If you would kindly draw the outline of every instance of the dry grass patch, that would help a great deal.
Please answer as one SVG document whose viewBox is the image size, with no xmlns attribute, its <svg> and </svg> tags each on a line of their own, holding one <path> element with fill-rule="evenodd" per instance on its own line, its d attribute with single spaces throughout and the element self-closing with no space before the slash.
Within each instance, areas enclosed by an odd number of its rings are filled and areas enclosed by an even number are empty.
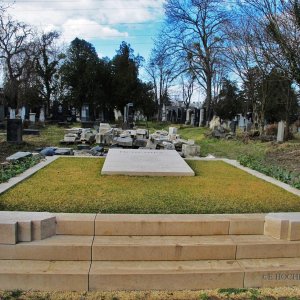
<svg viewBox="0 0 300 300">
<path fill-rule="evenodd" d="M 281 211 L 300 211 L 300 201 L 299 197 L 285 191 L 280 188 L 256 178 L 241 170 L 220 161 L 188 161 L 189 165 L 196 172 L 196 177 L 141 177 L 119 176 L 102 176 L 100 172 L 105 159 L 71 158 L 59 158 L 55 162 L 43 169 L 27 180 L 4 194 L 0 196 L 0 210 L 7 210 L 45 211 L 58 212 L 87 212 L 118 213 L 247 213 Z"/>
</svg>

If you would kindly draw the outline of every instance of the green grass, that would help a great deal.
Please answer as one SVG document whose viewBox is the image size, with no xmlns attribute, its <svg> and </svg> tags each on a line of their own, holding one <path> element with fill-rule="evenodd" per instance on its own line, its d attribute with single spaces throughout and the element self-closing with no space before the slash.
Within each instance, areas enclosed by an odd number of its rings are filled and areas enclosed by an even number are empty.
<svg viewBox="0 0 300 300">
<path fill-rule="evenodd" d="M 261 158 L 265 156 L 265 153 L 270 146 L 270 143 L 263 143 L 259 141 L 250 141 L 246 144 L 239 140 L 229 140 L 213 138 L 210 138 L 205 135 L 209 133 L 209 128 L 185 127 L 179 128 L 179 134 L 185 139 L 194 139 L 196 143 L 201 146 L 201 156 L 206 156 L 210 153 L 216 157 L 220 157 L 232 159 L 237 159 L 241 155 L 254 155 L 258 158 Z"/>
<path fill-rule="evenodd" d="M 0 196 L 0 210 L 50 211 L 55 212 L 91 212 L 114 213 L 245 213 L 283 211 L 300 211 L 300 198 L 273 185 L 269 184 L 223 162 L 189 161 L 189 165 L 194 169 L 196 177 L 141 177 L 119 176 L 101 176 L 100 171 L 105 159 L 64 158 L 60 158 L 24 182 Z"/>
</svg>

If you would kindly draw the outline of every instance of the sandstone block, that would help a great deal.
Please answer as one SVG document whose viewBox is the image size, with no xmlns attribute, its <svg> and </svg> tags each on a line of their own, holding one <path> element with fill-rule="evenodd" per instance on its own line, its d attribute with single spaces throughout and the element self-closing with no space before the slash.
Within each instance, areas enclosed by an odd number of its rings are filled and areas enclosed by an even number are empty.
<svg viewBox="0 0 300 300">
<path fill-rule="evenodd" d="M 90 264 L 88 261 L 83 262 L 81 261 L 74 262 L 66 261 L 47 261 L 15 260 L 2 260 L 0 263 L 1 266 L 0 271 L 0 290 L 12 290 L 16 289 L 27 290 L 56 291 L 84 291 L 88 290 L 88 275 Z"/>
<path fill-rule="evenodd" d="M 16 244 L 17 240 L 17 223 L 15 222 L 4 221 L 0 221 L 0 244 Z"/>
<path fill-rule="evenodd" d="M 58 213 L 60 214 L 55 214 L 57 223 L 56 226 L 56 234 L 61 235 L 84 235 L 90 236 L 94 235 L 94 223 L 96 216 L 96 214 L 78 214 Z"/>
</svg>

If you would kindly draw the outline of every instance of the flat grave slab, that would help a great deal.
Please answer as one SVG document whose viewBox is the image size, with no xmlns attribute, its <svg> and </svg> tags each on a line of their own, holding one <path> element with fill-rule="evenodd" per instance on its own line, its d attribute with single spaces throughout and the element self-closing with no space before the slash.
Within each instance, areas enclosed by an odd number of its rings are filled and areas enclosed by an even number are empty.
<svg viewBox="0 0 300 300">
<path fill-rule="evenodd" d="M 107 156 L 101 172 L 104 175 L 121 175 L 144 176 L 195 176 L 194 172 L 175 150 L 156 150 L 124 149 L 110 149 Z"/>
</svg>

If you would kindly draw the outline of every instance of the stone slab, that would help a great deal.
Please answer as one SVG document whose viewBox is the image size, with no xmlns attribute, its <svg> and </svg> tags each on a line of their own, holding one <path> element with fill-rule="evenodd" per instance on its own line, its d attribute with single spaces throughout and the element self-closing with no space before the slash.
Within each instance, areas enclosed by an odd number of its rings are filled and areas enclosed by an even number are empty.
<svg viewBox="0 0 300 300">
<path fill-rule="evenodd" d="M 16 244 L 17 240 L 17 223 L 12 221 L 6 221 L 0 220 L 0 244 L 7 244 L 12 245 Z"/>
<path fill-rule="evenodd" d="M 299 258 L 278 258 L 276 259 L 260 259 L 240 260 L 238 261 L 245 273 L 245 280 L 244 282 L 245 288 L 255 288 L 274 287 L 278 287 L 282 286 L 286 287 L 293 286 L 300 286 L 300 262 Z"/>
<path fill-rule="evenodd" d="M 84 261 L 91 260 L 91 248 L 93 237 L 91 236 L 70 236 L 58 235 L 47 239 L 37 241 L 27 242 L 22 242 L 15 245 L 4 245 L 0 244 L 0 259 L 21 260 L 40 260 L 44 261 L 48 260 L 67 261 Z"/>
<path fill-rule="evenodd" d="M 160 150 L 151 150 L 129 149 L 110 149 L 101 172 L 102 175 L 122 175 L 145 176 L 195 176 L 194 172 L 180 156 L 175 150 L 170 150 L 166 151 Z"/>
<path fill-rule="evenodd" d="M 111 236 L 107 237 L 99 236 L 95 236 L 92 253 L 93 260 L 127 260 L 131 261 L 144 260 L 193 260 L 224 259 L 235 259 L 236 246 L 228 236 L 211 236 L 207 237 L 187 236 L 163 236 L 159 237 L 155 236 Z"/>
<path fill-rule="evenodd" d="M 135 236 L 141 235 L 145 236 L 150 235 L 148 236 L 177 235 L 177 236 L 184 235 L 194 235 L 198 236 L 205 235 L 227 235 L 229 230 L 229 219 L 220 217 L 217 221 L 214 215 L 187 215 L 183 214 L 181 215 L 173 214 L 163 215 L 159 214 L 155 215 L 137 214 L 132 215 L 126 214 L 98 214 L 95 223 L 95 235 L 99 235 L 110 236 L 108 235 L 124 236 L 128 235 Z"/>
<path fill-rule="evenodd" d="M 90 274 L 90 290 L 100 290 L 104 291 L 123 290 L 178 290 L 182 289 L 195 290 L 204 289 L 227 288 L 242 288 L 244 275 L 238 263 L 234 261 L 200 261 L 168 262 L 164 261 L 152 262 L 147 261 L 135 262 L 94 262 L 92 264 Z"/>
<path fill-rule="evenodd" d="M 55 213 L 57 225 L 56 223 L 56 234 L 61 235 L 83 235 L 92 236 L 94 235 L 95 227 L 95 222 L 96 214 L 86 214 L 66 213 Z"/>
<path fill-rule="evenodd" d="M 30 152 L 25 152 L 19 151 L 21 152 L 17 152 L 10 156 L 5 159 L 8 161 L 13 161 L 22 159 L 27 158 L 32 156 L 32 153 Z"/>
<path fill-rule="evenodd" d="M 1 260 L 0 263 L 1 266 L 0 271 L 0 290 L 30 290 L 53 291 L 88 291 L 88 274 L 90 266 L 90 261 L 42 261 L 20 260 Z"/>
</svg>

